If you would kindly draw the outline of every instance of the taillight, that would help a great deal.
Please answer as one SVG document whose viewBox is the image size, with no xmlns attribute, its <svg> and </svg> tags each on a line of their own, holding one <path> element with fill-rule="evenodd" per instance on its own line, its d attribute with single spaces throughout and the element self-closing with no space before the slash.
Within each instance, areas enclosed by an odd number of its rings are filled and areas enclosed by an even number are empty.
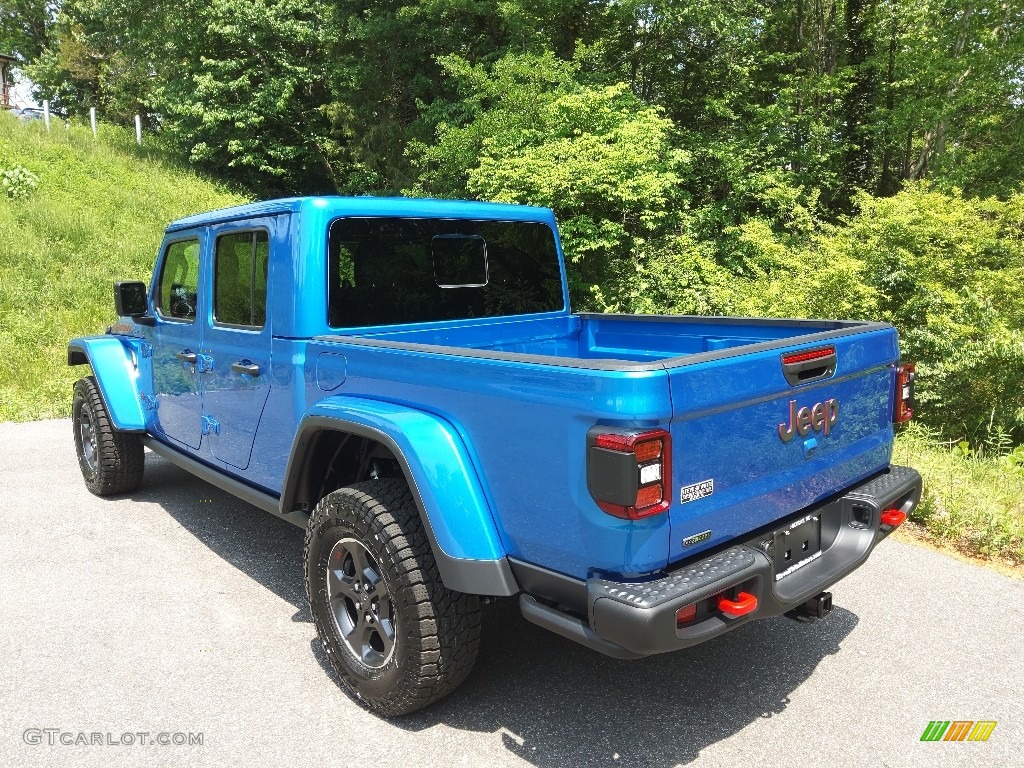
<svg viewBox="0 0 1024 768">
<path fill-rule="evenodd" d="M 588 487 L 598 506 L 608 514 L 625 519 L 639 519 L 662 513 L 669 509 L 671 502 L 671 440 L 669 432 L 662 429 L 639 431 L 605 432 L 599 426 L 588 433 Z"/>
<path fill-rule="evenodd" d="M 676 618 L 677 628 L 681 628 L 682 626 L 691 622 L 695 619 L 697 612 L 697 603 L 693 603 L 679 608 L 676 612 Z"/>
<path fill-rule="evenodd" d="M 913 403 L 915 372 L 915 365 L 909 363 L 898 366 L 896 370 L 896 379 L 894 397 L 893 422 L 898 424 L 908 422 L 913 416 Z"/>
</svg>

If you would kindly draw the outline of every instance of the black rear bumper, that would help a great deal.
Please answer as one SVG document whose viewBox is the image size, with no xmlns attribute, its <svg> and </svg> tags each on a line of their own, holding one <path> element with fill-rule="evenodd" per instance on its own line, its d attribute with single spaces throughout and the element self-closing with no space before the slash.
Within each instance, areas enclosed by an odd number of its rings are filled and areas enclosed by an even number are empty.
<svg viewBox="0 0 1024 768">
<path fill-rule="evenodd" d="M 864 563 L 874 547 L 894 529 L 882 522 L 882 513 L 892 509 L 909 515 L 921 497 L 921 478 L 917 470 L 893 465 L 888 471 L 851 488 L 838 497 L 779 522 L 775 530 L 794 528 L 811 515 L 820 520 L 820 552 L 779 577 L 777 573 L 773 531 L 768 531 L 679 568 L 662 577 L 647 581 L 621 582 L 596 578 L 585 581 L 586 620 L 581 615 L 583 606 L 573 606 L 538 592 L 542 599 L 526 594 L 519 599 L 525 618 L 611 656 L 630 658 L 672 651 L 700 643 L 753 620 L 778 615 L 798 608 Z M 740 594 L 756 596 L 756 608 L 736 617 L 718 608 L 720 599 L 736 599 Z M 678 609 L 695 604 L 695 616 L 681 625 L 677 621 Z M 565 592 L 564 576 L 558 590 Z"/>
</svg>

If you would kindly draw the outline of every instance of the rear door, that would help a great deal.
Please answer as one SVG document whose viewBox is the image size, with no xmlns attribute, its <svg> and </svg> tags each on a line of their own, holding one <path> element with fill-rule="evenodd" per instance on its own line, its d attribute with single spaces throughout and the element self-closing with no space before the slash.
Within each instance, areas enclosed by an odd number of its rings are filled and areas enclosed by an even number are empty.
<svg viewBox="0 0 1024 768">
<path fill-rule="evenodd" d="M 891 417 L 894 368 L 898 355 L 895 330 L 877 325 L 863 332 L 801 343 L 798 336 L 787 346 L 744 354 L 738 349 L 721 357 L 668 369 L 673 409 L 673 504 L 671 510 L 670 562 L 770 524 L 886 467 L 890 461 L 893 436 Z"/>
<path fill-rule="evenodd" d="M 212 283 L 210 290 L 210 311 L 206 316 L 203 345 L 212 361 L 204 382 L 204 428 L 209 434 L 211 449 L 215 457 L 241 470 L 248 467 L 257 427 L 269 393 L 271 334 L 271 322 L 267 315 L 268 267 L 272 248 L 275 219 L 271 217 L 224 225 L 213 230 Z"/>
</svg>

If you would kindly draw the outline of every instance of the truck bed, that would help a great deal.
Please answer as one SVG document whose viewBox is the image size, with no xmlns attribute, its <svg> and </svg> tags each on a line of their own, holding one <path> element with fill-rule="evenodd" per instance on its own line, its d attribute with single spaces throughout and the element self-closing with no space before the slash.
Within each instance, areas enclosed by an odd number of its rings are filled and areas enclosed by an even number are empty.
<svg viewBox="0 0 1024 768">
<path fill-rule="evenodd" d="M 752 319 L 724 317 L 593 314 L 582 314 L 520 319 L 501 318 L 472 323 L 462 322 L 440 326 L 373 328 L 322 336 L 321 340 L 338 340 L 410 350 L 605 370 L 653 370 L 796 344 L 814 343 L 883 327 L 875 322 L 791 319 Z"/>
<path fill-rule="evenodd" d="M 591 568 L 627 574 L 650 572 L 785 517 L 887 467 L 893 440 L 890 409 L 893 369 L 898 356 L 895 331 L 885 323 L 582 314 L 461 323 L 430 327 L 372 328 L 321 336 L 311 341 L 306 353 L 310 403 L 327 393 L 425 406 L 457 427 L 475 453 L 499 522 L 504 548 L 513 557 L 583 578 Z M 626 546 L 604 531 L 622 523 L 597 510 L 586 487 L 585 434 L 596 424 L 635 427 L 668 424 L 673 437 L 672 506 L 669 515 L 626 523 L 634 533 Z M 777 425 L 786 421 L 793 405 L 807 408 L 836 397 L 843 414 L 827 439 L 780 441 Z M 803 382 L 788 382 L 783 374 L 782 354 L 832 347 L 837 360 L 833 373 Z M 714 481 L 714 495 L 688 503 L 679 501 L 680 489 Z M 684 538 L 710 531 L 699 544 L 683 545 Z M 544 526 L 538 526 L 536 509 L 544 508 Z"/>
</svg>

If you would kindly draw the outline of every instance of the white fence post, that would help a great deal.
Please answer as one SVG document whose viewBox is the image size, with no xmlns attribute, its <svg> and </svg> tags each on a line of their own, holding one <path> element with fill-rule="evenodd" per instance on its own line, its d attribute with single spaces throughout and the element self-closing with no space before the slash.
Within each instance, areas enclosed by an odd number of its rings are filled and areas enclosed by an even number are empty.
<svg viewBox="0 0 1024 768">
<path fill-rule="evenodd" d="M 142 141 L 142 134 L 141 117 L 137 114 L 135 117 L 135 123 L 137 144 L 141 147 Z"/>
<path fill-rule="evenodd" d="M 97 138 L 96 110 L 95 107 L 90 107 L 90 123 L 94 139 Z"/>
<path fill-rule="evenodd" d="M 44 99 L 43 103 L 44 117 L 44 121 L 45 127 L 48 133 L 50 130 L 50 120 L 49 101 Z"/>
</svg>

